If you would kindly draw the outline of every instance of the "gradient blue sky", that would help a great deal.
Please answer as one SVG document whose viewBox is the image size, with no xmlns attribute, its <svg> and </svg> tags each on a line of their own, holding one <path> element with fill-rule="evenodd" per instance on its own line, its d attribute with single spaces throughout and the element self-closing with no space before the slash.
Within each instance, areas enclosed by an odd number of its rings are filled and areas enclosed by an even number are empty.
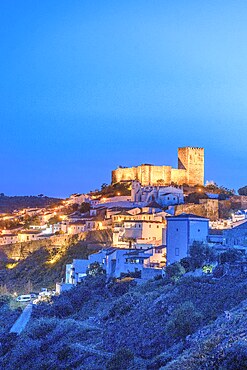
<svg viewBox="0 0 247 370">
<path fill-rule="evenodd" d="M 177 146 L 205 146 L 205 180 L 215 180 L 218 184 L 233 188 L 247 185 L 247 21 L 247 1 L 197 1 L 183 0 L 138 1 L 36 0 L 12 1 L 0 1 L 0 32 L 1 54 L 0 64 L 1 164 L 0 191 L 9 195 L 18 194 L 40 194 L 66 196 L 74 192 L 85 192 L 99 187 L 104 182 L 110 183 L 111 170 L 120 165 L 137 165 L 143 163 L 163 164 L 177 166 Z"/>
</svg>

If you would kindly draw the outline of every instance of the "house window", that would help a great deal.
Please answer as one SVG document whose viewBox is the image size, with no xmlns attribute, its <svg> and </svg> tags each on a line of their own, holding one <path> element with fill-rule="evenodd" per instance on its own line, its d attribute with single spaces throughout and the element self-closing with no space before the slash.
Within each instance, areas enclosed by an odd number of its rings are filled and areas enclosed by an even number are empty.
<svg viewBox="0 0 247 370">
<path fill-rule="evenodd" d="M 179 248 L 175 248 L 175 256 L 179 256 Z"/>
<path fill-rule="evenodd" d="M 159 228 L 159 225 L 157 225 L 157 228 Z"/>
<path fill-rule="evenodd" d="M 151 228 L 151 225 L 149 225 L 149 228 Z"/>
<path fill-rule="evenodd" d="M 175 230 L 178 231 L 178 228 Z"/>
<path fill-rule="evenodd" d="M 141 225 L 139 223 L 139 228 L 141 228 Z"/>
<path fill-rule="evenodd" d="M 198 229 L 198 232 L 200 232 L 200 229 Z"/>
</svg>

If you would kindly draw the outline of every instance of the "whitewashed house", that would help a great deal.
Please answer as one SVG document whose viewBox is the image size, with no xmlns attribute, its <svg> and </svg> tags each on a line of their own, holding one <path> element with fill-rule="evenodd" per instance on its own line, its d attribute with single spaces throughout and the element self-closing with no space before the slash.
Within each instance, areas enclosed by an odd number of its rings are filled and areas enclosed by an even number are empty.
<svg viewBox="0 0 247 370">
<path fill-rule="evenodd" d="M 177 216 L 172 216 L 167 218 L 166 244 L 167 250 L 167 264 L 170 264 L 179 261 L 183 258 L 189 256 L 189 248 L 195 241 L 202 242 L 207 242 L 209 233 L 209 219 L 191 214 L 181 214 Z"/>
<path fill-rule="evenodd" d="M 144 202 L 149 203 L 154 201 L 158 203 L 161 207 L 165 207 L 171 205 L 180 204 L 184 203 L 184 199 L 183 190 L 180 188 L 172 186 L 143 186 L 137 181 L 133 181 L 132 183 L 131 198 L 132 202 Z"/>
</svg>

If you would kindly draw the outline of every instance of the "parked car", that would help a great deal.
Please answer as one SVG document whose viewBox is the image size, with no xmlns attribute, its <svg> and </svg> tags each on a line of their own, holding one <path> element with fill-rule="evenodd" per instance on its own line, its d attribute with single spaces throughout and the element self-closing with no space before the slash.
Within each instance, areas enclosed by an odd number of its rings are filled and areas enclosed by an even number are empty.
<svg viewBox="0 0 247 370">
<path fill-rule="evenodd" d="M 29 294 L 27 295 L 21 295 L 16 298 L 16 301 L 19 302 L 27 302 L 31 301 L 31 295 Z"/>
</svg>

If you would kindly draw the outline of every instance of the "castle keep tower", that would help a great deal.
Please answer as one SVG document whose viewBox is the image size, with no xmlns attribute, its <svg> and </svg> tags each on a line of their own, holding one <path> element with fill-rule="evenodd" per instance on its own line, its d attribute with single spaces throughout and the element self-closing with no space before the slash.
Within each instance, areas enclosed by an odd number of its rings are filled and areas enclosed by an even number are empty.
<svg viewBox="0 0 247 370">
<path fill-rule="evenodd" d="M 203 185 L 204 183 L 204 148 L 190 147 L 185 147 L 183 148 L 178 148 L 178 169 L 182 169 L 186 170 L 186 176 L 187 180 L 186 182 L 190 185 Z"/>
<path fill-rule="evenodd" d="M 195 185 L 204 185 L 204 148 L 186 147 L 178 148 L 178 168 L 173 168 L 170 166 L 158 166 L 147 164 L 131 167 L 120 167 L 112 171 L 112 184 L 123 181 L 138 181 L 143 186 L 157 186 L 161 184 L 166 186 L 174 183 L 178 185 L 182 185 L 185 183 L 192 186 Z"/>
</svg>

